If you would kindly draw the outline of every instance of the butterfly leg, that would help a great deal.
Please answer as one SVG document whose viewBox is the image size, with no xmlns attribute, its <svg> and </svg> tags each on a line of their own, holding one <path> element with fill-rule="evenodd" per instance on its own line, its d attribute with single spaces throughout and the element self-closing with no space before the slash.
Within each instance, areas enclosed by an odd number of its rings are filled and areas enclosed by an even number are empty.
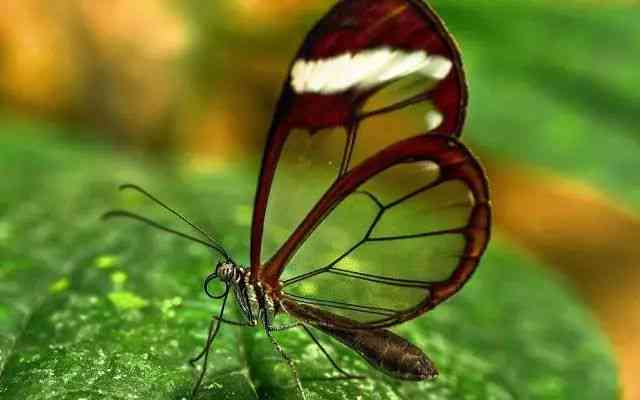
<svg viewBox="0 0 640 400">
<path fill-rule="evenodd" d="M 269 330 L 272 332 L 276 332 L 281 331 L 288 330 L 303 326 L 301 323 L 293 323 L 293 324 L 278 326 L 269 326 Z"/>
<path fill-rule="evenodd" d="M 207 338 L 204 345 L 203 349 L 199 355 L 189 360 L 192 367 L 195 367 L 195 363 L 203 357 L 204 359 L 201 372 L 192 390 L 191 398 L 194 399 L 199 389 L 207 369 L 208 361 L 209 351 L 214 340 L 219 330 L 220 326 L 220 322 L 216 318 L 212 318 L 209 328 Z"/>
<path fill-rule="evenodd" d="M 228 320 L 224 318 L 216 316 L 213 316 L 209 330 L 210 334 L 212 329 L 213 325 L 216 321 L 236 326 L 241 326 L 248 327 L 253 325 L 246 322 L 239 322 Z M 207 338 L 205 345 L 199 354 L 188 361 L 192 367 L 195 367 L 195 363 L 201 359 L 205 354 L 208 350 L 211 344 Z"/>
<path fill-rule="evenodd" d="M 195 367 L 195 362 L 204 357 L 202 366 L 202 370 L 193 388 L 191 395 L 191 399 L 194 399 L 200 387 L 207 370 L 209 353 L 212 344 L 219 331 L 222 321 L 226 321 L 223 318 L 225 308 L 228 296 L 228 289 L 223 299 L 219 316 L 213 316 L 209 326 L 207 338 L 204 346 L 199 355 L 189 360 L 192 367 Z"/>
<path fill-rule="evenodd" d="M 354 375 L 347 372 L 340 368 L 320 342 L 308 327 L 302 324 L 300 324 L 306 332 L 311 338 L 314 342 L 319 348 L 332 365 L 339 373 L 343 375 L 343 377 L 338 379 L 366 379 L 366 376 L 358 375 Z"/>
<path fill-rule="evenodd" d="M 271 332 L 275 332 L 293 329 L 298 327 L 302 327 L 320 349 L 325 356 L 336 370 L 344 376 L 336 379 L 366 379 L 366 376 L 358 375 L 354 375 L 347 372 L 340 368 L 323 346 L 320 342 L 308 327 L 301 323 L 295 323 L 290 325 L 278 326 L 270 326 L 269 329 Z"/>
<path fill-rule="evenodd" d="M 255 326 L 245 321 L 243 322 L 233 321 L 220 317 L 214 316 L 213 318 L 220 321 L 221 322 L 232 325 L 237 326 L 250 327 Z"/>
<path fill-rule="evenodd" d="M 298 371 L 293 362 L 291 358 L 287 355 L 283 349 L 273 336 L 272 333 L 273 330 L 268 319 L 269 318 L 264 318 L 265 331 L 267 335 L 280 355 L 287 363 L 289 367 L 293 374 L 299 396 L 303 400 L 307 400 L 303 390 L 300 379 Z"/>
</svg>

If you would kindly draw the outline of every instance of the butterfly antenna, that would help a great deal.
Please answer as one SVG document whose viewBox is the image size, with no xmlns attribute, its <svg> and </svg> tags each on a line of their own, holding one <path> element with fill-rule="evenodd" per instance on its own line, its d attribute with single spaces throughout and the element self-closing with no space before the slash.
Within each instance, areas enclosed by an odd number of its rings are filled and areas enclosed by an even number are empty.
<svg viewBox="0 0 640 400">
<path fill-rule="evenodd" d="M 133 184 L 124 184 L 119 186 L 119 190 L 123 191 L 124 190 L 131 189 L 138 192 L 142 194 L 171 213 L 176 216 L 195 230 L 205 237 L 211 244 L 215 244 L 217 246 L 222 247 L 215 238 L 214 238 L 203 229 L 196 225 L 190 221 L 183 215 L 177 211 L 170 207 L 160 200 L 142 188 L 137 185 Z"/>
<path fill-rule="evenodd" d="M 142 222 L 155 228 L 178 236 L 203 245 L 220 253 L 225 259 L 230 260 L 230 258 L 224 249 L 217 244 L 208 242 L 162 225 L 154 221 L 140 215 L 123 210 L 114 210 L 107 212 L 101 216 L 101 220 L 106 220 L 120 217 L 133 219 Z"/>
</svg>

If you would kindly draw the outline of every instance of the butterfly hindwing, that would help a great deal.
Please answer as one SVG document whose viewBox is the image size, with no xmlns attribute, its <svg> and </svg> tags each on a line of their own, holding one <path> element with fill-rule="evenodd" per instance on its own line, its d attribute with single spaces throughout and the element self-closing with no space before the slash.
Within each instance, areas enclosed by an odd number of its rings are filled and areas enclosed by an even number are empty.
<svg viewBox="0 0 640 400">
<path fill-rule="evenodd" d="M 282 295 L 289 300 L 318 307 L 365 326 L 374 327 L 392 325 L 414 317 L 436 305 L 456 292 L 469 278 L 476 266 L 489 238 L 490 220 L 489 194 L 485 177 L 480 165 L 462 143 L 448 136 L 431 133 L 407 139 L 386 148 L 349 171 L 333 184 L 263 270 L 263 278 L 274 287 L 281 287 Z"/>
</svg>

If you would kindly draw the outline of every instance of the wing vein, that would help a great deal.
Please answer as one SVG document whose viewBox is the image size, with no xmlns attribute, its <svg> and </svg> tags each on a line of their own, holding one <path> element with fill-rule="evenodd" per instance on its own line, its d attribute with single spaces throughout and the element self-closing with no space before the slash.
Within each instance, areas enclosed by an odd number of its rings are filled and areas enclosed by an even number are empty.
<svg viewBox="0 0 640 400">
<path fill-rule="evenodd" d="M 377 315 L 392 316 L 396 314 L 397 310 L 379 307 L 367 306 L 343 302 L 341 302 L 323 299 L 316 299 L 284 292 L 285 295 L 301 303 L 322 306 L 330 307 L 352 311 L 368 313 Z"/>
</svg>

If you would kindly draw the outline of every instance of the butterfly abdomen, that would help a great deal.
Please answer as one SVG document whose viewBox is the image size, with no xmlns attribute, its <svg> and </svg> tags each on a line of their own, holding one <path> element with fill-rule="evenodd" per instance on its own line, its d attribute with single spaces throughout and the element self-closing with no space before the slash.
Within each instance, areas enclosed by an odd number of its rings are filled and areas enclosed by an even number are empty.
<svg viewBox="0 0 640 400">
<path fill-rule="evenodd" d="M 398 379 L 409 380 L 426 380 L 435 378 L 438 374 L 434 365 L 420 349 L 401 337 L 386 329 L 377 328 L 351 329 L 343 327 L 350 326 L 358 326 L 357 322 L 322 309 L 294 302 L 285 297 L 280 300 L 280 304 L 285 312 L 333 337 L 345 345 L 353 349 L 373 366 L 386 374 Z M 324 320 L 327 324 L 317 323 Z"/>
<path fill-rule="evenodd" d="M 355 350 L 374 367 L 395 378 L 407 380 L 425 380 L 435 378 L 438 374 L 434 365 L 421 350 L 403 338 L 386 329 L 378 329 L 364 330 L 360 329 L 348 330 L 339 329 L 316 325 L 316 328 L 332 336 L 341 342 Z"/>
</svg>

